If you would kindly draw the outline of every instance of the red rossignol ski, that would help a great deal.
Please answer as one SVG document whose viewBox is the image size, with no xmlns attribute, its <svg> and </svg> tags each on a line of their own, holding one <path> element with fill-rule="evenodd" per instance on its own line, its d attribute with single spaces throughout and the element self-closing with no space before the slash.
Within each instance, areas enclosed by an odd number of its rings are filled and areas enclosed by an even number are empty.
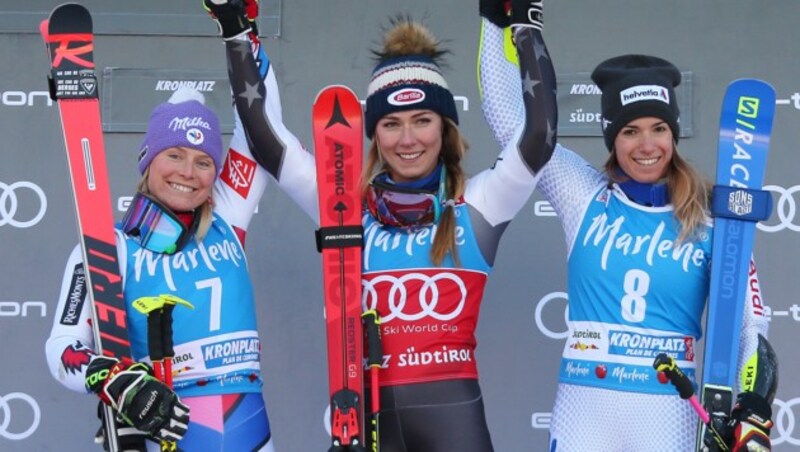
<svg viewBox="0 0 800 452">
<path fill-rule="evenodd" d="M 79 233 L 88 287 L 87 294 L 93 310 L 93 332 L 97 352 L 128 362 L 132 361 L 114 230 L 114 222 L 103 140 L 95 67 L 93 60 L 93 40 L 92 19 L 88 10 L 80 4 L 70 3 L 57 6 L 40 26 L 40 31 L 45 42 L 51 62 L 51 73 L 49 79 L 51 97 L 57 102 L 61 118 L 76 209 Z M 107 440 L 111 451 L 118 450 L 113 410 L 106 405 L 105 419 Z"/>
<path fill-rule="evenodd" d="M 362 163 L 363 142 L 362 111 L 357 97 L 349 88 L 342 86 L 328 86 L 319 93 L 313 105 L 313 127 L 319 198 L 320 228 L 317 232 L 317 245 L 322 254 L 327 334 L 332 444 L 329 451 L 365 451 L 364 442 L 365 433 L 363 389 L 363 351 L 361 266 L 363 229 L 361 221 L 361 200 L 359 185 Z"/>
</svg>

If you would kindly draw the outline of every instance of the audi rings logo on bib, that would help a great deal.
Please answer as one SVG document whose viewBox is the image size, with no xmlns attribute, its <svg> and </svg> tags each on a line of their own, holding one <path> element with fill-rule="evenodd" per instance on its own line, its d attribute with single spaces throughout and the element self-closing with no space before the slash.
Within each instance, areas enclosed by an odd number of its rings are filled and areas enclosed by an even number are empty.
<svg viewBox="0 0 800 452">
<path fill-rule="evenodd" d="M 787 188 L 775 185 L 765 185 L 762 190 L 768 191 L 774 194 L 773 199 L 774 211 L 770 219 L 757 223 L 757 228 L 763 231 L 772 233 L 787 230 L 796 232 L 800 232 L 800 217 L 798 217 L 797 200 L 800 189 L 800 185 L 795 185 L 791 187 Z"/>
<path fill-rule="evenodd" d="M 0 394 L 0 436 L 9 440 L 16 441 L 22 440 L 28 438 L 37 430 L 41 420 L 41 411 L 39 406 L 35 399 L 26 393 L 18 392 L 14 392 L 3 396 Z"/>
<path fill-rule="evenodd" d="M 387 323 L 395 319 L 410 322 L 426 319 L 432 319 L 440 321 L 448 321 L 457 318 L 462 312 L 467 302 L 468 292 L 466 284 L 459 275 L 448 272 L 441 272 L 430 275 L 416 272 L 412 272 L 398 276 L 385 274 L 369 279 L 364 279 L 363 284 L 365 309 L 377 309 L 382 313 L 381 322 Z M 378 304 L 379 300 L 386 300 L 386 310 L 379 309 Z M 442 296 L 446 292 L 448 296 Z"/>
<path fill-rule="evenodd" d="M 39 186 L 32 182 L 26 181 L 20 181 L 9 184 L 0 181 L 0 227 L 7 225 L 17 228 L 29 228 L 39 223 L 45 214 L 47 209 L 47 199 L 44 192 Z"/>
<path fill-rule="evenodd" d="M 785 401 L 776 398 L 773 402 L 773 414 L 772 419 L 774 423 L 770 436 L 772 445 L 778 445 L 783 443 L 787 443 L 796 446 L 800 446 L 800 438 L 795 436 L 796 426 L 795 409 L 800 403 L 800 398 L 795 398 Z"/>
<path fill-rule="evenodd" d="M 398 106 L 411 105 L 424 101 L 426 96 L 424 91 L 414 88 L 405 88 L 388 95 L 387 101 L 392 105 Z"/>
</svg>

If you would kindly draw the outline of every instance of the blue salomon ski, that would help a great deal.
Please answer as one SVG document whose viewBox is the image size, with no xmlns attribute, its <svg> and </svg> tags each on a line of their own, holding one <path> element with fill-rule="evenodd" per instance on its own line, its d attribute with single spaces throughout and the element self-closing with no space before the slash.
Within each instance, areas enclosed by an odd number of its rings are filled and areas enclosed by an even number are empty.
<svg viewBox="0 0 800 452">
<path fill-rule="evenodd" d="M 724 97 L 721 114 L 717 170 L 712 209 L 715 220 L 712 250 L 711 281 L 705 337 L 704 361 L 701 391 L 701 402 L 713 419 L 730 415 L 734 395 L 739 389 L 735 382 L 739 349 L 739 342 L 756 222 L 767 218 L 771 210 L 771 195 L 762 189 L 775 107 L 775 92 L 771 85 L 759 80 L 741 79 L 730 84 Z M 702 424 L 697 449 L 702 449 L 706 426 Z"/>
</svg>

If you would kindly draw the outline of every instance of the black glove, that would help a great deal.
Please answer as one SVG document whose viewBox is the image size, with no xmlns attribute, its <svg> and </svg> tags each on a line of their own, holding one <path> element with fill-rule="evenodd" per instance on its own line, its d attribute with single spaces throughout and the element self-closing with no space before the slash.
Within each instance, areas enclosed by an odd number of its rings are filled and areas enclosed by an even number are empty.
<svg viewBox="0 0 800 452">
<path fill-rule="evenodd" d="M 729 427 L 731 452 L 762 452 L 771 450 L 771 443 L 769 438 L 770 430 L 773 425 L 771 418 L 772 414 L 770 403 L 761 396 L 753 392 L 743 392 L 738 395 L 731 416 Z"/>
<path fill-rule="evenodd" d="M 216 22 L 224 40 L 230 40 L 247 33 L 251 33 L 257 36 L 258 34 L 255 21 L 258 16 L 258 0 L 203 0 L 203 5 L 206 10 Z"/>
<path fill-rule="evenodd" d="M 479 0 L 479 12 L 480 16 L 484 17 L 496 25 L 501 28 L 507 28 L 510 24 L 510 20 L 508 12 L 509 10 L 509 0 Z"/>
<path fill-rule="evenodd" d="M 177 395 L 172 390 L 152 376 L 150 367 L 142 363 L 135 363 L 127 367 L 116 359 L 103 356 L 95 356 L 89 364 L 86 374 L 86 384 L 88 389 L 99 395 L 102 400 L 113 408 L 126 423 L 160 440 L 177 441 L 183 437 L 188 427 L 189 417 L 189 408 L 181 402 Z"/>
<path fill-rule="evenodd" d="M 511 0 L 511 16 L 510 21 L 512 27 L 521 27 L 534 28 L 538 30 L 542 30 L 543 22 L 543 16 L 542 12 L 543 4 L 543 0 Z"/>
</svg>

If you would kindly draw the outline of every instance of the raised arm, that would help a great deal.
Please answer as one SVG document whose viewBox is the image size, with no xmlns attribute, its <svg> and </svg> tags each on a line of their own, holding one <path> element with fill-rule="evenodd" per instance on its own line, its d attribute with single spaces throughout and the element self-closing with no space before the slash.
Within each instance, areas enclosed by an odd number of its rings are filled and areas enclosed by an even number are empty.
<svg viewBox="0 0 800 452">
<path fill-rule="evenodd" d="M 235 125 L 243 129 L 246 142 L 257 163 L 267 171 L 284 191 L 313 219 L 318 223 L 318 204 L 315 166 L 313 156 L 307 152 L 297 138 L 283 125 L 279 91 L 272 64 L 263 49 L 253 28 L 254 22 L 248 19 L 248 14 L 254 18 L 258 14 L 256 1 L 232 2 L 225 0 L 206 0 L 205 5 L 218 22 L 225 43 L 229 77 L 235 106 L 240 120 Z"/>
<path fill-rule="evenodd" d="M 513 140 L 528 167 L 534 172 L 538 172 L 551 157 L 556 142 L 557 113 L 555 72 L 542 35 L 542 0 L 513 0 L 510 17 L 506 14 L 503 0 L 481 0 L 482 29 L 478 65 L 479 87 L 484 115 L 497 142 L 504 148 Z"/>
<path fill-rule="evenodd" d="M 510 22 L 518 50 L 510 53 L 519 55 L 519 66 L 507 59 L 509 52 L 503 49 L 503 29 L 487 17 L 489 6 L 502 10 L 503 1 L 483 1 L 481 11 L 483 16 L 481 44 L 479 55 L 479 70 L 485 112 L 497 140 L 504 147 L 493 166 L 472 178 L 465 194 L 466 201 L 480 214 L 490 227 L 507 223 L 521 210 L 536 186 L 537 174 L 553 153 L 556 142 L 556 123 L 557 119 L 555 75 L 541 32 L 541 1 L 516 1 L 512 7 L 525 9 L 512 14 Z M 505 12 L 491 19 L 501 23 Z"/>
</svg>

